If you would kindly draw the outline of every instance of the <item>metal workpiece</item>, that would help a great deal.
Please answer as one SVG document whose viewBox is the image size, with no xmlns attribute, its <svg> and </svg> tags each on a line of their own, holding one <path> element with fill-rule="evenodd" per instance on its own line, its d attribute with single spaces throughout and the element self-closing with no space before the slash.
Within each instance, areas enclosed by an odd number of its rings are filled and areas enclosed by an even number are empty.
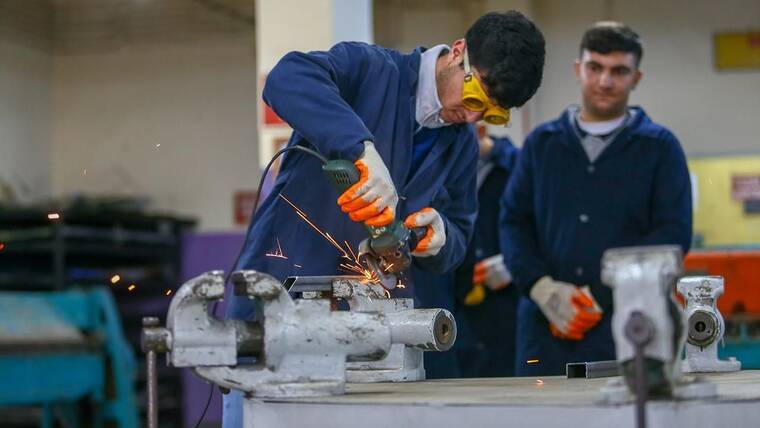
<svg viewBox="0 0 760 428">
<path fill-rule="evenodd" d="M 349 301 L 350 311 L 364 311 L 380 313 L 384 315 L 391 329 L 392 345 L 388 356 L 380 360 L 359 363 L 349 362 L 347 368 L 347 381 L 354 383 L 390 382 L 403 382 L 425 380 L 425 373 L 423 359 L 423 351 L 446 351 L 452 347 L 456 339 L 456 323 L 451 313 L 443 309 L 414 309 L 413 299 L 403 299 L 373 298 L 366 295 L 376 293 L 371 289 L 365 289 L 360 292 L 354 293 Z"/>
<path fill-rule="evenodd" d="M 452 347 L 455 341 L 457 332 L 456 325 L 452 314 L 444 309 L 409 309 L 400 311 L 384 313 L 390 324 L 393 343 L 400 343 L 415 348 L 428 351 L 446 351 Z"/>
<path fill-rule="evenodd" d="M 373 361 L 354 361 L 350 358 L 347 364 L 346 378 L 349 383 L 397 382 L 417 381 L 426 379 L 423 361 L 423 351 L 399 342 L 398 332 L 395 337 L 391 326 L 393 344 L 387 356 L 381 359 Z M 350 293 L 349 305 L 352 311 L 363 311 L 384 314 L 390 326 L 391 321 L 387 316 L 392 313 L 405 311 L 413 309 L 413 299 L 401 299 L 373 298 L 368 295 L 376 293 L 371 289 L 365 289 L 357 288 L 356 292 Z"/>
<path fill-rule="evenodd" d="M 568 379 L 573 378 L 582 378 L 591 379 L 596 378 L 617 376 L 620 375 L 619 365 L 616 360 L 606 360 L 602 361 L 588 362 L 566 363 L 566 376 Z"/>
<path fill-rule="evenodd" d="M 678 281 L 677 290 L 685 299 L 685 314 L 687 321 L 687 337 L 685 347 L 685 357 L 682 363 L 682 370 L 687 373 L 696 372 L 718 372 L 735 371 L 741 369 L 741 363 L 735 359 L 723 360 L 718 359 L 718 347 L 722 340 L 725 330 L 725 326 L 723 318 L 717 307 L 717 301 L 724 291 L 724 279 L 720 276 L 694 276 L 682 278 Z"/>
</svg>

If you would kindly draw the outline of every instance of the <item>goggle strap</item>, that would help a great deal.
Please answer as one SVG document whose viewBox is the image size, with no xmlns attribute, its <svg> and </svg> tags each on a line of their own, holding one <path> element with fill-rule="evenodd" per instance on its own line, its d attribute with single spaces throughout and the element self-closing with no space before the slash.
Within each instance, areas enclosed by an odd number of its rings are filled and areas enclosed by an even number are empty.
<svg viewBox="0 0 760 428">
<path fill-rule="evenodd" d="M 469 60 L 467 49 L 467 47 L 465 46 L 463 54 L 464 60 L 464 70 L 466 74 L 471 74 Z"/>
</svg>

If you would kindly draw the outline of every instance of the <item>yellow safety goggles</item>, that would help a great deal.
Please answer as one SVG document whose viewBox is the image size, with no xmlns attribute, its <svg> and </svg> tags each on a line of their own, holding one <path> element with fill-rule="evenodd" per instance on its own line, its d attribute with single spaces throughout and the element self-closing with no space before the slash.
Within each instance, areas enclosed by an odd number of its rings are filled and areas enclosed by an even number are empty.
<svg viewBox="0 0 760 428">
<path fill-rule="evenodd" d="M 470 67 L 468 55 L 466 48 L 464 49 L 464 67 L 465 75 L 462 94 L 462 101 L 465 108 L 471 111 L 484 112 L 483 119 L 486 123 L 494 125 L 508 125 L 510 118 L 510 111 L 492 103 L 472 71 Z"/>
</svg>

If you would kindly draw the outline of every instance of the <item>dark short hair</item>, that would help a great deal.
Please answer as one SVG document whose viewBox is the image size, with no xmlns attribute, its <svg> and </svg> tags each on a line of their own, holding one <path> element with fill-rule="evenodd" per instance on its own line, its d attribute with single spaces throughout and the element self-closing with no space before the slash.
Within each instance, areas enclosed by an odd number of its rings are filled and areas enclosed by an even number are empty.
<svg viewBox="0 0 760 428">
<path fill-rule="evenodd" d="M 584 33 L 580 46 L 580 55 L 585 50 L 598 53 L 605 55 L 615 51 L 620 51 L 633 54 L 636 58 L 636 66 L 638 67 L 641 61 L 643 54 L 643 48 L 638 34 L 629 27 L 619 22 L 609 21 L 598 22 Z"/>
<path fill-rule="evenodd" d="M 521 106 L 533 96 L 541 83 L 545 56 L 545 43 L 543 35 L 533 22 L 517 11 L 509 11 L 505 13 L 492 12 L 482 16 L 470 27 L 465 36 L 470 63 L 484 74 L 483 80 L 487 87 L 489 95 L 501 106 L 507 108 Z"/>
</svg>

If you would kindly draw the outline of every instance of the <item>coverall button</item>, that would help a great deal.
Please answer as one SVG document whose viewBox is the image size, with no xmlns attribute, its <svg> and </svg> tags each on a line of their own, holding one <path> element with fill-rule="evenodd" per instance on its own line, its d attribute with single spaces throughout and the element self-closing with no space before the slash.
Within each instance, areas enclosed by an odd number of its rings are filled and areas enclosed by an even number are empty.
<svg viewBox="0 0 760 428">
<path fill-rule="evenodd" d="M 581 276 L 583 273 L 583 268 L 581 267 L 577 267 L 575 270 L 575 272 L 577 276 Z"/>
<path fill-rule="evenodd" d="M 589 165 L 587 168 L 588 173 L 590 174 L 594 172 L 595 171 L 595 167 L 593 165 Z"/>
<path fill-rule="evenodd" d="M 579 217 L 579 220 L 583 223 L 587 223 L 589 220 L 589 216 L 585 214 L 581 214 Z"/>
</svg>

